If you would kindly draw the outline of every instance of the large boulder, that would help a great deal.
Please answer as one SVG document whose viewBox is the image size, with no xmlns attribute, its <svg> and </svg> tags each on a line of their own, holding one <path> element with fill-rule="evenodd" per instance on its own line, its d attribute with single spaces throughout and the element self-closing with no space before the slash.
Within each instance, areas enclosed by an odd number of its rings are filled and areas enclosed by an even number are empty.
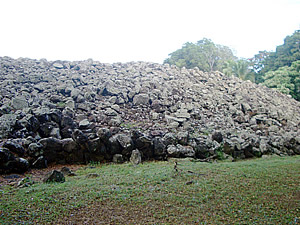
<svg viewBox="0 0 300 225">
<path fill-rule="evenodd" d="M 43 155 L 45 158 L 49 163 L 53 162 L 57 162 L 61 160 L 61 157 L 59 157 L 60 154 L 58 153 L 62 152 L 62 144 L 61 140 L 51 137 L 47 138 L 44 138 L 39 141 L 39 143 L 43 146 L 42 151 L 43 149 Z"/>
<path fill-rule="evenodd" d="M 165 146 L 163 139 L 159 137 L 155 137 L 153 140 L 153 145 L 154 157 L 158 159 L 164 159 L 164 158 L 167 154 L 166 144 Z"/>
<path fill-rule="evenodd" d="M 0 148 L 0 174 L 11 173 L 13 172 L 18 173 L 22 173 L 26 172 L 29 168 L 29 163 L 26 159 L 22 158 L 15 157 L 8 149 L 4 148 Z"/>
<path fill-rule="evenodd" d="M 19 156 L 23 156 L 25 154 L 25 150 L 23 146 L 16 141 L 12 140 L 8 140 L 10 141 L 6 141 L 3 145 L 3 147 L 8 149 L 12 152 Z"/>
</svg>

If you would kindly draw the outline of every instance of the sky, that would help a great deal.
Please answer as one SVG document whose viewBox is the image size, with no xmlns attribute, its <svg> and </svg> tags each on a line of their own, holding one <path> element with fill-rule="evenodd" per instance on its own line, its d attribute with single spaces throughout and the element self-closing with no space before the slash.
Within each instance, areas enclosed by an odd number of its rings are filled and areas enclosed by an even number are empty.
<svg viewBox="0 0 300 225">
<path fill-rule="evenodd" d="M 25 57 L 36 59 L 45 58 L 50 61 L 59 60 L 83 60 L 91 58 L 104 63 L 139 61 L 145 61 L 161 63 L 174 51 L 181 48 L 185 42 L 196 42 L 204 38 L 209 38 L 215 43 L 230 47 L 236 56 L 243 58 L 253 57 L 259 50 L 275 51 L 277 46 L 283 44 L 284 38 L 300 28 L 300 0 L 178 0 L 28 0 L 0 0 L 0 56 L 9 56 L 14 58 Z"/>
</svg>

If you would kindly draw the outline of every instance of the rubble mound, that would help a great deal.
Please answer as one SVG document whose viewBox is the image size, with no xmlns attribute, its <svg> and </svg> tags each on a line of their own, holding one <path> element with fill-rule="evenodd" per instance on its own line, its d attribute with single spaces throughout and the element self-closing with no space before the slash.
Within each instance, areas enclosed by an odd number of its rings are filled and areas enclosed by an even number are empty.
<svg viewBox="0 0 300 225">
<path fill-rule="evenodd" d="M 187 69 L 174 66 L 143 62 L 104 64 L 90 59 L 83 61 L 59 61 L 51 62 L 44 59 L 38 60 L 24 58 L 14 59 L 7 57 L 0 57 L 0 141 L 0 173 L 21 172 L 33 167 L 44 168 L 50 163 L 85 163 L 93 161 L 112 161 L 114 156 L 122 161 L 128 161 L 133 151 L 139 150 L 142 160 L 155 159 L 164 160 L 170 157 L 190 157 L 198 159 L 240 159 L 263 156 L 268 154 L 287 155 L 300 154 L 300 103 L 288 96 L 271 89 L 234 77 L 229 77 L 219 72 L 205 73 L 197 69 Z"/>
</svg>

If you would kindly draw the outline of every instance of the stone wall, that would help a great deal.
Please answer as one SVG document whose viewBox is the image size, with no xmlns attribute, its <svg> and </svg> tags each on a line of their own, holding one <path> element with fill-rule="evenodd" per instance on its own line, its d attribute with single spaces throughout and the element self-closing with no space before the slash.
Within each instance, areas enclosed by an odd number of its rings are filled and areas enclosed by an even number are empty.
<svg viewBox="0 0 300 225">
<path fill-rule="evenodd" d="M 41 168 L 50 163 L 86 163 L 92 161 L 112 161 L 114 155 L 121 154 L 124 160 L 129 160 L 132 150 L 139 150 L 143 160 L 154 159 L 164 160 L 170 157 L 192 157 L 201 159 L 214 158 L 242 158 L 259 157 L 266 154 L 289 155 L 300 154 L 300 103 L 289 97 L 271 89 L 219 73 L 205 73 L 197 69 L 187 70 L 173 66 L 142 62 L 105 64 L 91 60 L 71 62 L 63 61 L 50 62 L 46 60 L 16 59 L 3 56 L 0 60 L 0 84 L 1 88 L 0 103 L 0 173 L 21 172 L 31 167 Z"/>
</svg>

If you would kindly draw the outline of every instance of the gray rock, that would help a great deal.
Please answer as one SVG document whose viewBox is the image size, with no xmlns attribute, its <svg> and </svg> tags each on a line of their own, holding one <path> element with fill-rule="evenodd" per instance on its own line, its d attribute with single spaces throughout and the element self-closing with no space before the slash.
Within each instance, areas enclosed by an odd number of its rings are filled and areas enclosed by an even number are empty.
<svg viewBox="0 0 300 225">
<path fill-rule="evenodd" d="M 52 137 L 59 139 L 61 139 L 60 130 L 59 128 L 53 128 L 50 133 L 49 136 Z"/>
<path fill-rule="evenodd" d="M 182 132 L 178 132 L 177 134 L 177 137 L 178 143 L 183 145 L 187 145 L 189 137 L 189 133 L 186 131 Z"/>
<path fill-rule="evenodd" d="M 149 99 L 150 101 L 149 95 L 145 94 L 137 94 L 139 95 L 135 95 L 133 99 L 133 103 L 136 105 L 149 105 Z"/>
<path fill-rule="evenodd" d="M 185 122 L 186 120 L 186 118 L 179 118 L 168 115 L 165 115 L 165 117 L 168 123 L 176 122 L 180 124 L 181 123 Z"/>
<path fill-rule="evenodd" d="M 113 157 L 113 162 L 116 163 L 123 163 L 124 162 L 123 155 L 121 154 L 115 154 Z"/>
<path fill-rule="evenodd" d="M 189 114 L 187 109 L 182 109 L 178 110 L 175 114 L 175 116 L 178 118 L 182 118 L 189 119 L 191 117 L 190 114 Z"/>
<path fill-rule="evenodd" d="M 40 143 L 31 143 L 28 147 L 28 153 L 30 156 L 37 157 L 42 155 L 43 153 L 43 145 Z"/>
<path fill-rule="evenodd" d="M 117 137 L 116 137 L 120 145 L 123 149 L 128 151 L 129 150 L 131 151 L 133 147 L 133 142 L 130 136 L 125 134 L 118 134 Z"/>
<path fill-rule="evenodd" d="M 65 182 L 65 178 L 63 173 L 59 171 L 55 170 L 54 170 L 50 172 L 44 177 L 43 182 L 46 183 L 52 183 L 56 182 L 59 183 L 63 183 Z"/>
<path fill-rule="evenodd" d="M 64 67 L 64 65 L 60 63 L 57 62 L 53 64 L 53 68 L 54 67 L 57 69 L 63 69 Z"/>
<path fill-rule="evenodd" d="M 43 155 L 45 158 L 49 163 L 53 162 L 57 162 L 58 160 L 58 153 L 62 152 L 62 144 L 61 140 L 51 137 L 47 138 L 44 138 L 39 141 L 39 143 L 43 145 L 42 151 L 43 149 Z"/>
<path fill-rule="evenodd" d="M 77 175 L 73 172 L 72 171 L 71 169 L 67 167 L 63 167 L 61 170 L 61 171 L 64 175 L 65 176 L 75 176 Z"/>
<path fill-rule="evenodd" d="M 68 153 L 76 152 L 77 151 L 79 147 L 77 143 L 71 138 L 65 138 L 67 139 L 63 139 L 61 140 L 63 152 L 64 151 Z"/>
<path fill-rule="evenodd" d="M 169 145 L 167 149 L 168 156 L 171 157 L 193 157 L 195 156 L 195 152 L 191 146 L 183 146 L 179 144 L 175 145 L 177 146 L 171 145 Z"/>
<path fill-rule="evenodd" d="M 107 143 L 109 139 L 112 135 L 111 131 L 109 129 L 105 128 L 99 128 L 98 132 L 97 133 L 98 136 L 102 141 Z"/>
<path fill-rule="evenodd" d="M 17 115 L 11 114 L 5 114 L 0 117 L 0 138 L 2 139 L 6 138 L 10 135 L 13 130 L 15 125 L 16 125 L 17 119 Z"/>
<path fill-rule="evenodd" d="M 174 145 L 177 144 L 177 139 L 174 133 L 166 133 L 163 138 L 163 141 L 166 146 L 170 145 Z"/>
<path fill-rule="evenodd" d="M 118 114 L 114 109 L 110 108 L 109 108 L 105 111 L 105 115 L 110 116 L 117 116 Z"/>
<path fill-rule="evenodd" d="M 67 100 L 65 103 L 65 107 L 67 107 L 73 110 L 74 110 L 76 105 L 75 106 L 75 101 L 71 100 Z"/>
<path fill-rule="evenodd" d="M 8 173 L 12 172 L 14 168 L 12 168 L 9 166 L 9 162 L 15 161 L 16 159 L 15 157 L 8 149 L 0 147 L 0 174 L 7 173 Z"/>
<path fill-rule="evenodd" d="M 88 119 L 83 119 L 85 120 L 81 120 L 79 123 L 79 128 L 82 129 L 87 129 L 93 124 L 91 123 L 90 123 Z"/>
<path fill-rule="evenodd" d="M 30 114 L 26 114 L 26 116 L 19 120 L 17 121 L 18 125 L 25 128 L 29 131 L 36 132 L 40 127 L 40 123 L 39 121 L 34 115 Z"/>
<path fill-rule="evenodd" d="M 15 109 L 20 110 L 24 108 L 27 108 L 28 107 L 28 103 L 26 99 L 22 97 L 15 97 L 17 98 L 13 98 L 12 101 L 12 107 Z"/>
<path fill-rule="evenodd" d="M 154 156 L 160 158 L 164 158 L 162 157 L 166 156 L 167 152 L 166 145 L 164 143 L 163 139 L 159 137 L 157 137 L 153 139 Z"/>
<path fill-rule="evenodd" d="M 137 165 L 141 163 L 142 162 L 141 155 L 140 151 L 138 150 L 133 150 L 130 158 L 130 162 L 134 165 Z"/>
</svg>

